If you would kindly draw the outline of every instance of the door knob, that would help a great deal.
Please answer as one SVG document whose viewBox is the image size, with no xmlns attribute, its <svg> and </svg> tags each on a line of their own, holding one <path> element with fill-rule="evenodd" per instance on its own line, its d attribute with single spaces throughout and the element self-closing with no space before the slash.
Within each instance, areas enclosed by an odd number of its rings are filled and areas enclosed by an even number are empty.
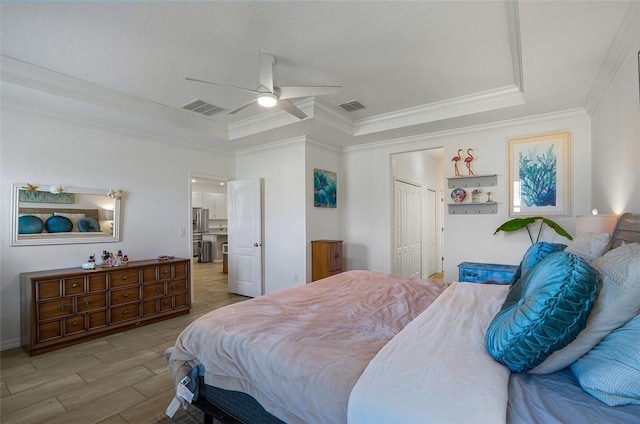
<svg viewBox="0 0 640 424">
<path fill-rule="evenodd" d="M 254 243 L 254 245 L 252 246 L 256 247 L 260 247 L 261 245 L 261 243 Z"/>
</svg>

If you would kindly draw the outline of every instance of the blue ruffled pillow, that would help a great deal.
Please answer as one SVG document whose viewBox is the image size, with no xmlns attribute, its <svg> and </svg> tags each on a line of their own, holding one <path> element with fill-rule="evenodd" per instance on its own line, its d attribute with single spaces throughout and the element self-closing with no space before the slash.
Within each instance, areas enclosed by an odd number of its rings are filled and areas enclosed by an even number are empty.
<svg viewBox="0 0 640 424">
<path fill-rule="evenodd" d="M 512 285 L 529 272 L 534 265 L 550 254 L 555 252 L 564 251 L 567 246 L 559 243 L 539 242 L 530 246 L 525 253 L 518 269 L 511 282 Z"/>
<path fill-rule="evenodd" d="M 78 219 L 77 224 L 78 230 L 81 232 L 99 232 L 100 230 L 99 222 L 93 218 L 87 217 L 83 217 Z"/>
<path fill-rule="evenodd" d="M 496 360 L 515 372 L 527 371 L 541 363 L 552 353 L 570 343 L 586 325 L 590 313 L 594 305 L 599 286 L 596 272 L 590 264 L 577 255 L 565 252 L 556 252 L 550 254 L 536 264 L 516 283 L 512 286 L 502 307 L 489 326 L 486 335 L 485 342 L 488 353 Z"/>
<path fill-rule="evenodd" d="M 73 224 L 71 220 L 64 216 L 58 215 L 54 215 L 47 219 L 44 225 L 47 232 L 52 233 L 71 232 L 73 228 Z"/>
</svg>

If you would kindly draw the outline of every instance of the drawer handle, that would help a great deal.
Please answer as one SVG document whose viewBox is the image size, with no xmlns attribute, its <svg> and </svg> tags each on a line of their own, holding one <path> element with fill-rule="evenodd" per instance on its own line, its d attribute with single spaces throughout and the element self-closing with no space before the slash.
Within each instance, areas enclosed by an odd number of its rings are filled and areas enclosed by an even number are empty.
<svg viewBox="0 0 640 424">
<path fill-rule="evenodd" d="M 128 293 L 124 293 L 123 296 L 123 297 L 127 298 L 129 294 Z"/>
<path fill-rule="evenodd" d="M 76 322 L 75 320 L 73 323 L 72 321 L 72 326 L 77 326 L 78 324 L 77 320 Z"/>
<path fill-rule="evenodd" d="M 163 274 L 167 274 L 170 272 L 167 270 L 163 270 L 162 274 L 163 272 Z"/>
<path fill-rule="evenodd" d="M 84 303 L 87 308 L 89 305 L 89 301 L 87 300 L 85 300 Z"/>
<path fill-rule="evenodd" d="M 161 290 L 161 288 L 160 287 L 156 287 L 155 291 L 158 292 L 162 291 Z"/>
<path fill-rule="evenodd" d="M 63 304 L 61 304 L 59 308 L 60 311 L 64 311 L 65 305 Z"/>
<path fill-rule="evenodd" d="M 166 299 L 164 302 L 163 300 L 163 305 L 168 305 L 169 303 Z"/>
<path fill-rule="evenodd" d="M 128 310 L 124 310 L 123 312 L 123 316 L 124 315 L 128 314 Z"/>
<path fill-rule="evenodd" d="M 122 276 L 121 279 L 123 280 L 127 280 L 127 276 Z"/>
<path fill-rule="evenodd" d="M 78 286 L 78 284 L 77 283 L 73 283 L 72 286 L 72 288 L 77 288 Z"/>
<path fill-rule="evenodd" d="M 171 287 L 172 290 L 175 290 L 176 289 L 175 284 L 172 284 Z"/>
<path fill-rule="evenodd" d="M 341 256 L 339 254 L 334 254 L 336 255 L 333 257 L 338 258 Z"/>
</svg>

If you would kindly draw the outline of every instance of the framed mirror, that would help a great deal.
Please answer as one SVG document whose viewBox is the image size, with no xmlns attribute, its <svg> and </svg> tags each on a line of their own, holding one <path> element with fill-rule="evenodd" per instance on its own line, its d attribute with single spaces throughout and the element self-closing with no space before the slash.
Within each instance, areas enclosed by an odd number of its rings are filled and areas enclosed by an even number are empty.
<svg viewBox="0 0 640 424">
<path fill-rule="evenodd" d="M 123 194 L 121 190 L 94 189 L 67 187 L 56 185 L 12 184 L 11 246 L 119 242 L 121 225 L 120 207 Z"/>
</svg>

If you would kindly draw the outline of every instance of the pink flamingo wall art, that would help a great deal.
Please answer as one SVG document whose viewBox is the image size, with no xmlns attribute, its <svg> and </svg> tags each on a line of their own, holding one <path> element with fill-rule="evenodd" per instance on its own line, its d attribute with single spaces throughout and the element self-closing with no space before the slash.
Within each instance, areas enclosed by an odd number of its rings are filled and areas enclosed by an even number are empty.
<svg viewBox="0 0 640 424">
<path fill-rule="evenodd" d="M 464 160 L 466 166 L 468 170 L 468 175 L 475 175 L 471 167 L 471 164 L 474 159 L 474 157 L 471 152 L 472 152 L 472 149 L 470 148 L 468 149 L 467 150 L 467 156 Z"/>
<path fill-rule="evenodd" d="M 458 149 L 457 154 L 450 160 L 454 162 L 455 176 L 461 176 L 458 165 L 458 163 L 461 159 L 461 154 L 463 151 L 463 149 Z"/>
</svg>

